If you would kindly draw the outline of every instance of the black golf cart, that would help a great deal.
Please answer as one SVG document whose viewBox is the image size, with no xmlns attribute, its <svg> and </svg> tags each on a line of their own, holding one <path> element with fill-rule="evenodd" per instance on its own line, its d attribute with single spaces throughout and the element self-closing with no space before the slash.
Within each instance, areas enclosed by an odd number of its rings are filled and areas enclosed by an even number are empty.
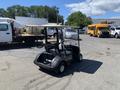
<svg viewBox="0 0 120 90">
<path fill-rule="evenodd" d="M 40 68 L 54 71 L 58 73 L 63 73 L 68 65 L 74 62 L 78 62 L 82 61 L 83 56 L 82 55 L 80 52 L 79 39 L 80 41 L 79 36 L 79 30 L 78 33 L 78 42 L 77 40 L 78 46 L 68 44 L 68 45 L 63 44 L 66 43 L 63 41 L 65 41 L 63 37 L 63 33 L 61 28 L 65 26 L 59 25 L 44 25 L 43 28 L 44 26 L 45 36 L 45 51 L 41 53 L 38 55 L 37 56 L 34 61 L 35 64 L 40 67 Z M 56 34 L 56 42 L 53 43 L 49 42 L 49 39 L 47 35 L 47 27 L 54 27 L 57 33 Z"/>
</svg>

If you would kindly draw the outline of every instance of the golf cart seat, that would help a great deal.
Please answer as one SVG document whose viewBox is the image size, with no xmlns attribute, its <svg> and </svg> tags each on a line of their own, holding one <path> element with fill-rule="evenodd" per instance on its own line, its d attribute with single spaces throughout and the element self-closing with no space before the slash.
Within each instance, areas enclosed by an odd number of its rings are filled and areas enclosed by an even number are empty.
<svg viewBox="0 0 120 90">
<path fill-rule="evenodd" d="M 45 45 L 45 48 L 47 52 L 51 52 L 53 48 L 54 49 L 56 50 L 54 51 L 58 51 L 58 48 L 56 44 L 49 44 Z"/>
</svg>

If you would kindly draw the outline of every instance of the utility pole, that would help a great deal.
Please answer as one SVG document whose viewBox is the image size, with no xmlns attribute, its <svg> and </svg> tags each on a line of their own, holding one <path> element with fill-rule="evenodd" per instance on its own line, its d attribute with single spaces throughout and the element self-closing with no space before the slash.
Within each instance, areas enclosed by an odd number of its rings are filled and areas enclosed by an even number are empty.
<svg viewBox="0 0 120 90">
<path fill-rule="evenodd" d="M 58 13 L 57 16 L 57 24 L 59 24 L 58 19 Z"/>
<path fill-rule="evenodd" d="M 56 15 L 56 23 L 59 24 L 59 20 L 58 16 L 59 12 L 59 8 L 57 8 Z"/>
<path fill-rule="evenodd" d="M 14 18 L 14 20 L 16 15 L 17 17 L 17 14 L 18 10 L 16 9 L 15 8 Z"/>
<path fill-rule="evenodd" d="M 47 17 L 46 17 L 49 23 L 49 15 L 47 11 L 46 15 L 47 13 Z"/>
</svg>

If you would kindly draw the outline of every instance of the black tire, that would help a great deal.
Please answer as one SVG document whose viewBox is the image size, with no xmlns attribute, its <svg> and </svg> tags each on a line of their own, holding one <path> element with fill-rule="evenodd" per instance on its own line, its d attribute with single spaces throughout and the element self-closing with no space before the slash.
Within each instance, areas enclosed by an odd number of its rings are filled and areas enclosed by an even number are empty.
<svg viewBox="0 0 120 90">
<path fill-rule="evenodd" d="M 57 70 L 57 74 L 59 74 L 64 73 L 64 72 L 66 68 L 66 66 L 64 62 L 61 62 L 58 67 Z"/>
<path fill-rule="evenodd" d="M 55 32 L 53 35 L 54 39 L 57 35 Z"/>
<path fill-rule="evenodd" d="M 119 37 L 117 33 L 115 34 L 115 38 L 118 38 Z"/>
<path fill-rule="evenodd" d="M 50 38 L 52 38 L 52 35 L 49 35 Z"/>
<path fill-rule="evenodd" d="M 25 43 L 28 44 L 34 44 L 35 42 L 35 40 L 25 40 Z"/>
<path fill-rule="evenodd" d="M 79 58 L 78 62 L 79 62 L 83 61 L 83 55 L 81 54 L 80 53 Z"/>
<path fill-rule="evenodd" d="M 96 36 L 99 38 L 101 38 L 101 35 L 99 34 Z"/>
<path fill-rule="evenodd" d="M 90 34 L 91 37 L 94 35 Z"/>
</svg>

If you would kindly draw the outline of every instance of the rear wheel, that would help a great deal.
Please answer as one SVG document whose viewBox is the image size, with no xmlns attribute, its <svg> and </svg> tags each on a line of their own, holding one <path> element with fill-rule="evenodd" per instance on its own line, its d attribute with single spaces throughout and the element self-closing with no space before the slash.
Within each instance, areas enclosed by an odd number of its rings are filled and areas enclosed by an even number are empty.
<svg viewBox="0 0 120 90">
<path fill-rule="evenodd" d="M 90 36 L 93 36 L 91 33 Z"/>
<path fill-rule="evenodd" d="M 25 40 L 25 43 L 30 44 L 34 44 L 35 42 L 35 40 L 30 40 L 32 39 L 28 40 Z"/>
<path fill-rule="evenodd" d="M 66 66 L 64 62 L 61 62 L 57 69 L 57 73 L 59 73 L 59 74 L 64 72 L 66 68 Z"/>
<path fill-rule="evenodd" d="M 57 35 L 55 32 L 53 35 L 54 39 Z"/>
<path fill-rule="evenodd" d="M 83 55 L 81 53 L 79 56 L 79 60 L 77 61 L 81 62 L 83 59 Z"/>
</svg>

